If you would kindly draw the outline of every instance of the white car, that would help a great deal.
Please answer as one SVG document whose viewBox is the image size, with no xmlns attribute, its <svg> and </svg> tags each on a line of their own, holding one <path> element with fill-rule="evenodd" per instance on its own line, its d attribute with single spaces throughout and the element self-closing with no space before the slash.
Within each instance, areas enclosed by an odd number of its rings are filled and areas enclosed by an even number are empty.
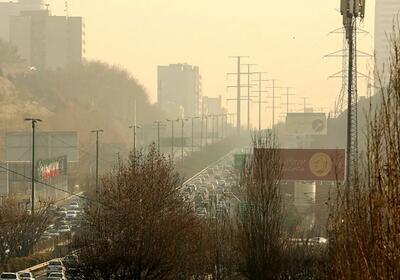
<svg viewBox="0 0 400 280">
<path fill-rule="evenodd" d="M 49 280 L 67 280 L 66 276 L 65 276 L 64 272 L 53 272 L 49 274 L 47 278 Z"/>
<path fill-rule="evenodd" d="M 196 213 L 199 217 L 204 217 L 207 215 L 207 211 L 206 208 L 202 207 L 198 207 L 200 208 L 197 208 Z"/>
<path fill-rule="evenodd" d="M 68 225 L 62 225 L 58 228 L 58 232 L 61 233 L 67 233 L 71 232 L 71 227 Z"/>
<path fill-rule="evenodd" d="M 35 279 L 32 273 L 27 271 L 23 271 L 18 273 L 21 280 L 35 280 Z"/>
<path fill-rule="evenodd" d="M 66 215 L 66 219 L 72 219 L 77 218 L 77 214 L 75 210 L 68 210 Z"/>
<path fill-rule="evenodd" d="M 63 273 L 65 272 L 65 268 L 61 260 L 57 259 L 54 259 L 49 262 L 47 269 L 47 273 L 48 277 L 51 273 L 55 272 L 59 272 Z"/>
<path fill-rule="evenodd" d="M 327 239 L 323 237 L 312 237 L 314 238 L 310 238 L 310 242 L 316 244 L 326 244 L 328 243 L 328 239 Z"/>
<path fill-rule="evenodd" d="M 0 280 L 7 280 L 12 279 L 17 280 L 21 280 L 21 279 L 18 274 L 19 273 L 3 272 L 0 276 Z"/>
<path fill-rule="evenodd" d="M 46 234 L 52 237 L 58 236 L 60 235 L 58 231 L 55 229 L 50 229 L 44 232 L 46 233 Z"/>
<path fill-rule="evenodd" d="M 78 202 L 74 201 L 75 202 L 71 202 L 68 207 L 70 209 L 79 209 L 80 208 Z"/>
</svg>

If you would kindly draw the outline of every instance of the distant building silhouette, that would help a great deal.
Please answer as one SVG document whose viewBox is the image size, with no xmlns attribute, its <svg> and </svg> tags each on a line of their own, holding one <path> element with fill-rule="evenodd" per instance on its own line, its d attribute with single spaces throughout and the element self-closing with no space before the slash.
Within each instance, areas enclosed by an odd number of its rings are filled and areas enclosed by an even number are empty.
<svg viewBox="0 0 400 280">
<path fill-rule="evenodd" d="M 43 1 L 41 0 L 20 0 L 18 1 L 0 2 L 0 38 L 8 42 L 9 41 L 10 23 L 10 17 L 19 15 L 23 11 L 29 11 L 40 10 L 44 8 Z"/>
<path fill-rule="evenodd" d="M 62 68 L 71 63 L 80 63 L 82 59 L 82 17 L 51 16 L 48 10 L 37 10 L 35 11 L 21 11 L 19 15 L 10 17 L 10 35 L 9 33 L 10 42 L 18 48 L 20 55 L 29 65 L 39 69 L 47 68 L 52 69 Z"/>
<path fill-rule="evenodd" d="M 376 0 L 375 9 L 375 49 L 377 68 L 380 73 L 383 71 L 387 73 L 383 76 L 386 78 L 388 77 L 387 72 L 389 69 L 388 65 L 390 56 L 390 45 L 389 40 L 390 36 L 393 31 L 393 26 L 399 27 L 398 26 L 400 7 L 400 0 Z M 385 67 L 382 65 L 385 64 Z"/>
<path fill-rule="evenodd" d="M 203 96 L 202 107 L 202 114 L 205 115 L 209 114 L 211 115 L 226 114 L 226 109 L 223 108 L 222 104 L 222 100 L 221 96 L 217 97 L 213 97 Z"/>
<path fill-rule="evenodd" d="M 170 118 L 181 117 L 182 112 L 185 117 L 199 116 L 201 109 L 201 100 L 202 96 L 201 89 L 201 78 L 198 66 L 193 66 L 186 64 L 171 64 L 167 66 L 158 66 L 158 86 L 157 93 L 159 107 L 164 110 Z"/>
</svg>

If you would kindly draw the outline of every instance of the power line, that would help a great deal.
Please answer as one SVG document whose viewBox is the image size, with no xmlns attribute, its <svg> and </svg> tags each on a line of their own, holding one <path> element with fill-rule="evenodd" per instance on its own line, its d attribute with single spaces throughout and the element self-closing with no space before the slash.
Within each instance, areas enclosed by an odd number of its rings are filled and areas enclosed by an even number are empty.
<svg viewBox="0 0 400 280">
<path fill-rule="evenodd" d="M 97 202 L 93 200 L 84 196 L 78 195 L 73 193 L 73 192 L 66 190 L 60 188 L 45 182 L 39 180 L 35 178 L 34 180 L 35 182 L 59 191 L 69 194 L 72 196 L 74 196 L 91 201 L 95 202 Z M 32 177 L 27 176 L 24 174 L 18 172 L 7 167 L 0 165 L 0 168 L 7 171 L 19 176 L 20 176 L 28 180 L 32 180 Z"/>
</svg>

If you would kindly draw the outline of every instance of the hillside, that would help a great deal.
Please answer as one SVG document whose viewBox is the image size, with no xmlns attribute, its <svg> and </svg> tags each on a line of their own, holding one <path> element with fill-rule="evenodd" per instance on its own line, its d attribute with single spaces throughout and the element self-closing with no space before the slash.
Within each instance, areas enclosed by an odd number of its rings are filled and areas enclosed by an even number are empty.
<svg viewBox="0 0 400 280">
<path fill-rule="evenodd" d="M 125 70 L 100 62 L 85 62 L 80 65 L 73 65 L 54 71 L 34 71 L 17 75 L 11 80 L 18 92 L 24 95 L 30 96 L 39 104 L 51 112 L 51 117 L 47 118 L 41 125 L 42 129 L 57 130 L 77 130 L 81 136 L 81 140 L 85 141 L 90 130 L 101 128 L 105 130 L 104 139 L 109 142 L 126 142 L 130 137 L 129 125 L 133 123 L 134 109 L 134 99 L 137 104 L 137 123 L 149 123 L 154 121 L 160 114 L 154 106 L 150 104 L 144 87 Z"/>
</svg>

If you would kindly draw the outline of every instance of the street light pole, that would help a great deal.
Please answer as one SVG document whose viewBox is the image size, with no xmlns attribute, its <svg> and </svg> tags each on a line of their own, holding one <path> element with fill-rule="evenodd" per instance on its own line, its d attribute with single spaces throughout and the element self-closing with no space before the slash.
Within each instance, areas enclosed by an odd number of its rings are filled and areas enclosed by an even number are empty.
<svg viewBox="0 0 400 280">
<path fill-rule="evenodd" d="M 207 114 L 206 116 L 206 124 L 205 131 L 205 135 L 206 149 L 208 145 L 208 120 L 209 116 Z"/>
<path fill-rule="evenodd" d="M 192 117 L 191 120 L 192 124 L 191 131 L 192 137 L 191 141 L 192 139 L 191 144 L 191 150 L 193 154 L 194 150 L 194 119 L 199 119 L 199 117 Z"/>
<path fill-rule="evenodd" d="M 37 118 L 25 118 L 25 121 L 30 121 L 32 125 L 32 153 L 31 172 L 31 215 L 34 215 L 35 203 L 35 137 L 36 125 L 38 122 L 42 122 L 42 120 Z"/>
<path fill-rule="evenodd" d="M 181 159 L 183 162 L 184 158 L 184 121 L 186 121 L 189 119 L 185 119 L 184 118 L 180 119 L 181 121 Z"/>
<path fill-rule="evenodd" d="M 135 124 L 128 127 L 132 129 L 133 129 L 133 151 L 135 155 L 136 153 L 136 147 L 137 131 L 135 131 L 139 128 L 141 128 L 141 126 Z"/>
<path fill-rule="evenodd" d="M 214 123 L 215 115 L 211 115 L 212 127 L 212 134 L 211 143 L 214 144 L 214 142 L 215 134 L 214 136 L 215 130 Z"/>
<path fill-rule="evenodd" d="M 171 158 L 173 162 L 174 159 L 174 122 L 178 120 L 171 120 L 167 119 L 168 122 L 171 122 Z"/>
<path fill-rule="evenodd" d="M 160 153 L 160 125 L 163 123 L 160 121 L 155 121 L 155 122 L 157 125 L 157 142 L 158 150 Z"/>
<path fill-rule="evenodd" d="M 92 130 L 91 133 L 96 133 L 96 193 L 99 194 L 99 133 L 103 133 L 105 131 L 101 129 L 97 129 L 99 130 Z"/>
</svg>

